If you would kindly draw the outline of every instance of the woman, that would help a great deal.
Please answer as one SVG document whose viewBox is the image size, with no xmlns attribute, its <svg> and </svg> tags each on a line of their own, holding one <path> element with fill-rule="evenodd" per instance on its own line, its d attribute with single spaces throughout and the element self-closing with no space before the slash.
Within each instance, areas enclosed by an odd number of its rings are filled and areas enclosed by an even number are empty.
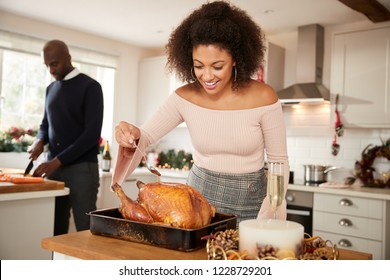
<svg viewBox="0 0 390 280">
<path fill-rule="evenodd" d="M 120 146 L 113 178 L 113 182 L 121 183 L 137 166 L 143 156 L 133 147 L 136 143 L 142 149 L 157 141 L 181 123 L 186 122 L 194 149 L 194 164 L 190 172 L 187 183 L 200 191 L 218 211 L 237 215 L 237 221 L 256 218 L 269 218 L 273 217 L 268 200 L 264 200 L 266 193 L 266 178 L 264 170 L 265 152 L 268 162 L 284 162 L 287 167 L 285 171 L 285 192 L 287 188 L 288 176 L 288 162 L 285 129 L 281 105 L 275 92 L 270 86 L 252 79 L 263 61 L 265 48 L 263 35 L 261 30 L 244 11 L 223 1 L 218 1 L 205 4 L 188 16 L 173 32 L 166 47 L 169 69 L 174 70 L 182 80 L 189 82 L 172 93 L 154 116 L 140 127 L 122 121 L 115 129 L 116 140 Z M 285 201 L 276 214 L 279 219 L 286 219 Z"/>
</svg>

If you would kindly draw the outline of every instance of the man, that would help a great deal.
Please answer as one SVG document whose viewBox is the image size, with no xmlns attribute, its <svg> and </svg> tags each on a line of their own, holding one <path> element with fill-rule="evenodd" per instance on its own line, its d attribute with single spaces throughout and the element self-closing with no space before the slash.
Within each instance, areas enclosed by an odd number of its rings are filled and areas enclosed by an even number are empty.
<svg viewBox="0 0 390 280">
<path fill-rule="evenodd" d="M 46 95 L 44 116 L 36 139 L 30 150 L 30 158 L 36 160 L 43 151 L 44 145 L 48 144 L 48 160 L 40 165 L 34 171 L 33 176 L 42 176 L 52 180 L 63 181 L 70 190 L 69 196 L 56 197 L 54 235 L 64 234 L 68 232 L 69 225 L 70 209 L 72 209 L 76 228 L 78 231 L 89 229 L 90 223 L 89 216 L 85 214 L 96 209 L 96 203 L 99 184 L 99 172 L 97 156 L 99 152 L 99 141 L 103 119 L 103 93 L 99 83 L 72 66 L 71 57 L 67 46 L 63 41 L 53 40 L 46 43 L 43 49 L 44 62 L 55 79 L 47 88 Z"/>
</svg>

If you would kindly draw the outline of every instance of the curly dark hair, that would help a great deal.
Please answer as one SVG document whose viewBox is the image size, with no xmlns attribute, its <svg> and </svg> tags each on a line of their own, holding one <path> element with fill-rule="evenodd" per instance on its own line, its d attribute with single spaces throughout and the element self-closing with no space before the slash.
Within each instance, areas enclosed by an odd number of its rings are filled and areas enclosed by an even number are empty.
<svg viewBox="0 0 390 280">
<path fill-rule="evenodd" d="M 199 45 L 204 45 L 215 44 L 226 50 L 232 55 L 233 59 L 236 63 L 237 75 L 232 87 L 235 88 L 245 85 L 257 71 L 263 62 L 265 49 L 264 35 L 261 29 L 251 18 L 245 11 L 226 2 L 222 1 L 217 1 L 204 4 L 201 7 L 194 11 L 173 31 L 165 48 L 168 58 L 167 67 L 170 72 L 174 70 L 181 81 L 190 83 L 196 81 L 193 76 L 192 72 L 193 62 L 192 54 L 193 48 Z"/>
</svg>

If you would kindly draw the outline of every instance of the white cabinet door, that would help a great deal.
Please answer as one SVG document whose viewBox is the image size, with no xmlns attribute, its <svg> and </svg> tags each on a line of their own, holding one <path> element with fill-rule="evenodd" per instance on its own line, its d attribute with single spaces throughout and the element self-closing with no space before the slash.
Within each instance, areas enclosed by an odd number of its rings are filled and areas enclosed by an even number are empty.
<svg viewBox="0 0 390 280">
<path fill-rule="evenodd" d="M 370 198 L 349 196 L 337 194 L 314 193 L 313 208 L 313 234 L 321 236 L 323 239 L 331 241 L 339 247 L 364 252 L 372 253 L 374 259 L 385 259 L 389 258 L 390 247 L 388 230 L 389 230 L 388 218 L 390 213 L 389 203 L 383 200 Z"/>
<path fill-rule="evenodd" d="M 269 85 L 276 91 L 278 91 L 284 88 L 284 72 L 285 54 L 285 50 L 284 48 L 270 42 L 267 42 L 267 49 L 266 56 L 264 64 L 264 81 Z"/>
<path fill-rule="evenodd" d="M 160 57 L 147 58 L 140 61 L 139 68 L 138 93 L 137 95 L 138 99 L 137 106 L 137 123 L 141 124 L 154 114 L 158 108 L 168 96 L 170 93 L 172 80 L 170 75 L 166 72 L 165 66 L 167 61 L 165 56 L 158 56 Z"/>
<path fill-rule="evenodd" d="M 337 34 L 334 35 L 334 42 L 331 77 L 331 88 L 332 94 L 339 94 L 339 108 L 343 124 L 347 127 L 390 127 L 390 27 L 383 27 L 375 29 Z"/>
<path fill-rule="evenodd" d="M 344 249 L 356 251 L 369 253 L 373 255 L 373 260 L 380 260 L 384 259 L 383 250 L 383 242 L 367 239 L 330 233 L 326 231 L 318 231 L 313 231 L 313 236 L 320 236 L 322 239 L 331 241 L 335 245 L 339 248 Z"/>
<path fill-rule="evenodd" d="M 139 64 L 139 72 L 137 100 L 137 123 L 140 125 L 153 115 L 159 107 L 172 92 L 179 87 L 185 84 L 177 79 L 175 73 L 169 73 L 166 67 L 167 60 L 166 56 L 157 56 L 159 57 L 154 57 L 142 59 Z"/>
</svg>

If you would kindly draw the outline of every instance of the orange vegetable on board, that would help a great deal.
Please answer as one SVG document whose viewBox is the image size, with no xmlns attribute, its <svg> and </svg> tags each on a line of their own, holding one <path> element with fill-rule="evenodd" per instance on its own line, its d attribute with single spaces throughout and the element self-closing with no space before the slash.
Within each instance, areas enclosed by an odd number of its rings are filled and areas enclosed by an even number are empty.
<svg viewBox="0 0 390 280">
<path fill-rule="evenodd" d="M 6 174 L 0 174 L 0 182 L 11 182 L 12 178 L 10 175 Z"/>
<path fill-rule="evenodd" d="M 33 183 L 40 183 L 44 182 L 44 178 L 40 177 L 14 177 L 16 178 L 12 178 L 12 183 L 16 184 Z"/>
</svg>

